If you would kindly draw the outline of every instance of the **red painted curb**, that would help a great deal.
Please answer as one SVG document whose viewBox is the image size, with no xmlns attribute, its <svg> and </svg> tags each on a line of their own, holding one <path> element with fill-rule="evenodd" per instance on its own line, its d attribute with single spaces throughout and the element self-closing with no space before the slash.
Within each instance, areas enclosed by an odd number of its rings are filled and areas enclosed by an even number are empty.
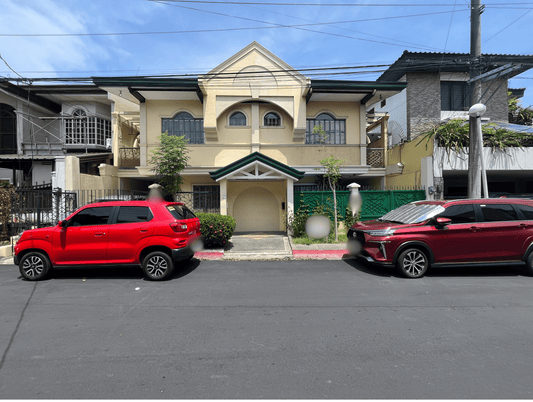
<svg viewBox="0 0 533 402">
<path fill-rule="evenodd" d="M 223 257 L 224 253 L 222 252 L 197 252 L 196 254 L 195 252 L 195 257 L 201 259 L 206 259 L 211 260 L 220 259 Z"/>
<path fill-rule="evenodd" d="M 293 256 L 310 255 L 332 256 L 341 256 L 349 253 L 348 250 L 293 250 Z"/>
</svg>

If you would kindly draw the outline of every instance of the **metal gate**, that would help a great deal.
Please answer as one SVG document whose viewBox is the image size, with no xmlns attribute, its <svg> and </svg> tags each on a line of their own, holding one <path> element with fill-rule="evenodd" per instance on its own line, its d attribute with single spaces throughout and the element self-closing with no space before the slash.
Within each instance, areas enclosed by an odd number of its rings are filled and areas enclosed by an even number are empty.
<svg viewBox="0 0 533 402">
<path fill-rule="evenodd" d="M 44 187 L 20 188 L 16 189 L 11 198 L 11 212 L 12 216 L 11 231 L 11 236 L 18 236 L 25 230 L 35 228 L 53 226 L 76 210 L 77 202 L 77 194 L 74 192 L 67 192 L 63 191 L 59 188 L 55 189 Z"/>
</svg>

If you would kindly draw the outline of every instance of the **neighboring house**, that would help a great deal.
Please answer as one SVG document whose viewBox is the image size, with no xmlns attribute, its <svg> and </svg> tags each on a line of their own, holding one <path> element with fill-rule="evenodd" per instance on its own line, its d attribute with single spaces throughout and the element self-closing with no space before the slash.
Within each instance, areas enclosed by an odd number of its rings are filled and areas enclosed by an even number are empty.
<svg viewBox="0 0 533 402">
<path fill-rule="evenodd" d="M 446 121 L 453 118 L 468 119 L 468 110 L 471 105 L 471 93 L 469 83 L 470 55 L 457 53 L 416 53 L 405 51 L 399 59 L 394 63 L 378 78 L 377 82 L 407 82 L 407 87 L 401 93 L 367 106 L 368 112 L 375 115 L 387 115 L 389 144 L 386 186 L 425 186 L 429 198 L 467 196 L 467 156 L 453 154 L 443 157 L 443 150 L 433 145 L 433 141 L 420 143 L 420 136 Z M 533 56 L 485 54 L 481 56 L 484 73 L 506 66 L 510 67 L 502 75 L 481 84 L 482 102 L 488 109 L 482 119 L 483 123 L 495 123 L 502 125 L 508 123 L 508 79 L 524 72 L 533 67 Z M 490 149 L 484 149 L 490 192 L 533 193 L 533 148 L 511 149 L 506 153 L 494 152 Z M 516 96 L 523 96 L 523 90 L 511 90 Z M 511 129 L 522 130 L 519 126 Z"/>
<path fill-rule="evenodd" d="M 115 111 L 122 103 L 103 90 L 93 85 L 41 85 L 13 84 L 5 79 L 0 81 L 0 179 L 14 184 L 18 187 L 24 186 L 47 185 L 65 190 L 79 189 L 83 187 L 87 189 L 103 188 L 112 183 L 103 183 L 100 177 L 99 165 L 113 164 L 112 141 L 112 131 L 120 133 L 124 123 L 122 118 Z M 138 132 L 131 123 L 127 123 L 137 135 Z"/>
<path fill-rule="evenodd" d="M 406 83 L 371 82 L 309 79 L 254 41 L 210 72 L 197 78 L 126 77 L 94 78 L 94 83 L 116 99 L 124 99 L 139 105 L 139 140 L 134 144 L 128 144 L 117 136 L 114 140 L 114 165 L 100 169 L 101 175 L 116 178 L 120 189 L 145 190 L 156 180 L 149 162 L 151 153 L 159 144 L 158 138 L 163 131 L 173 135 L 184 135 L 189 140 L 190 164 L 182 173 L 184 181 L 182 191 L 207 193 L 219 212 L 235 217 L 238 231 L 255 230 L 272 231 L 285 230 L 285 215 L 294 211 L 294 191 L 301 189 L 317 189 L 322 182 L 323 169 L 319 161 L 331 155 L 346 160 L 341 169 L 341 184 L 345 185 L 355 181 L 363 185 L 382 185 L 385 177 L 385 147 L 369 147 L 371 140 L 367 137 L 366 104 L 397 94 L 406 87 Z M 312 129 L 320 124 L 328 135 L 323 144 Z M 194 199 L 195 207 L 201 208 L 207 197 L 199 197 Z"/>
</svg>

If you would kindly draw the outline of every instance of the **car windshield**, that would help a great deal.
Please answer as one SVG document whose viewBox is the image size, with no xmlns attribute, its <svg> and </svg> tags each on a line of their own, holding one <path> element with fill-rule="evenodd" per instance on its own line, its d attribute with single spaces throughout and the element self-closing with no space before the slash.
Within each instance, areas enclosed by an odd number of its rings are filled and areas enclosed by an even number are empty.
<svg viewBox="0 0 533 402">
<path fill-rule="evenodd" d="M 419 223 L 431 218 L 445 210 L 445 208 L 440 205 L 419 203 L 409 203 L 393 210 L 384 215 L 377 220 L 383 221 L 407 224 Z"/>
</svg>

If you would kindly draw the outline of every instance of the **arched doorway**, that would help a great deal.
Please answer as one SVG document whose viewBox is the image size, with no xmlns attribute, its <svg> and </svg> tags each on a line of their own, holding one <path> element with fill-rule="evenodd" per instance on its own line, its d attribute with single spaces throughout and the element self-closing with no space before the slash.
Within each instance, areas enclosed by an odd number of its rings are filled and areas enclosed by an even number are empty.
<svg viewBox="0 0 533 402">
<path fill-rule="evenodd" d="M 280 231 L 279 223 L 280 219 L 278 202 L 273 194 L 265 188 L 257 187 L 251 187 L 240 193 L 234 203 L 233 210 L 233 215 L 236 221 L 236 227 L 235 232 L 252 231 Z"/>
<path fill-rule="evenodd" d="M 16 115 L 13 107 L 9 105 L 5 104 L 0 104 L 0 154 L 13 154 L 17 153 L 16 138 Z"/>
</svg>

